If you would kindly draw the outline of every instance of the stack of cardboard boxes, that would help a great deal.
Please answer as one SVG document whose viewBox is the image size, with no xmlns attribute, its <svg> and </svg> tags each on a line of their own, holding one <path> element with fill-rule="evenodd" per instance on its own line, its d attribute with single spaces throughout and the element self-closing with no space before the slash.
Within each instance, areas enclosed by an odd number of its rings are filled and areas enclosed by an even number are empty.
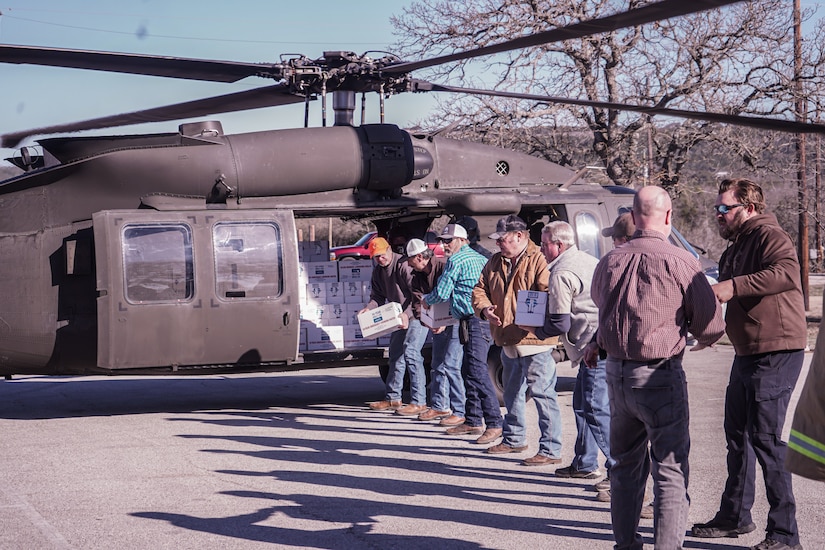
<svg viewBox="0 0 825 550">
<path fill-rule="evenodd" d="M 371 260 L 361 260 L 329 261 L 329 247 L 327 241 L 299 242 L 299 275 L 301 323 L 299 351 L 306 352 L 354 349 L 389 345 L 389 333 L 370 331 L 368 325 L 366 338 L 359 324 L 358 313 L 370 301 L 371 279 L 373 264 Z"/>
</svg>

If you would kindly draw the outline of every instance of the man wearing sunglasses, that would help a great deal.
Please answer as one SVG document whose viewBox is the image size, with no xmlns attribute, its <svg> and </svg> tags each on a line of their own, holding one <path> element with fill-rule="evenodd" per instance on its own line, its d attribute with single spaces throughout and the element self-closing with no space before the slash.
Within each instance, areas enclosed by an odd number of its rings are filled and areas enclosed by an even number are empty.
<svg viewBox="0 0 825 550">
<path fill-rule="evenodd" d="M 732 242 L 720 259 L 720 282 L 712 288 L 720 303 L 727 303 L 726 332 L 736 350 L 726 394 L 724 427 L 727 443 L 727 478 L 718 513 L 710 522 L 695 524 L 692 529 L 693 536 L 704 538 L 733 537 L 755 530 L 750 511 L 755 497 L 755 464 L 757 459 L 762 468 L 769 508 L 765 541 L 753 547 L 758 550 L 800 549 L 791 476 L 784 466 L 787 447 L 781 436 L 791 395 L 801 370 L 807 339 L 807 328 L 797 255 L 791 238 L 779 225 L 775 216 L 765 212 L 766 203 L 761 187 L 748 179 L 727 179 L 721 182 L 714 210 L 720 236 Z"/>
<path fill-rule="evenodd" d="M 422 299 L 422 307 L 429 307 L 437 303 L 449 302 L 451 315 L 458 319 L 459 341 L 463 348 L 463 356 L 461 362 L 461 373 L 464 383 L 466 397 L 463 423 L 448 428 L 446 433 L 450 435 L 478 435 L 475 444 L 487 444 L 498 438 L 502 432 L 502 419 L 494 388 L 487 369 L 487 356 L 491 342 L 489 327 L 474 315 L 471 299 L 473 289 L 488 259 L 469 248 L 468 235 L 464 227 L 456 224 L 447 224 L 439 237 L 448 258 L 445 268 L 433 290 Z"/>
</svg>

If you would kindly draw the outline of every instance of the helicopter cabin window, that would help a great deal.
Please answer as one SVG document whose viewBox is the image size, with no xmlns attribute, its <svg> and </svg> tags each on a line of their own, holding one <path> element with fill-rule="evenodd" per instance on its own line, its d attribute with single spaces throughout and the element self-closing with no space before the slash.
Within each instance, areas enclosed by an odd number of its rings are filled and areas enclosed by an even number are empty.
<svg viewBox="0 0 825 550">
<path fill-rule="evenodd" d="M 274 222 L 222 222 L 214 225 L 213 234 L 217 296 L 222 299 L 265 299 L 279 296 L 283 292 L 282 283 L 283 268 L 280 229 Z"/>
<path fill-rule="evenodd" d="M 582 210 L 575 215 L 574 225 L 578 243 L 578 248 L 590 254 L 596 258 L 601 258 L 602 253 L 600 235 L 600 226 L 598 220 L 594 214 Z"/>
<path fill-rule="evenodd" d="M 140 225 L 126 224 L 122 231 L 122 243 L 126 298 L 131 303 L 174 302 L 192 299 L 194 293 L 194 272 L 192 248 L 192 235 L 189 227 L 181 224 L 152 224 Z"/>
</svg>

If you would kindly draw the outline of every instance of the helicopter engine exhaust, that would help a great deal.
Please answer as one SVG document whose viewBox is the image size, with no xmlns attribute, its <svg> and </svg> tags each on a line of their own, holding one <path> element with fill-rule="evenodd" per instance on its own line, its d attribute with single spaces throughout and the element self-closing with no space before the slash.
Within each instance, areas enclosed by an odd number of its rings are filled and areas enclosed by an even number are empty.
<svg viewBox="0 0 825 550">
<path fill-rule="evenodd" d="M 288 195 L 349 189 L 359 189 L 391 194 L 412 182 L 415 168 L 415 155 L 410 135 L 396 126 L 375 124 L 357 127 L 345 126 L 284 130 L 227 136 L 226 140 L 231 146 L 236 166 L 236 188 L 240 196 L 255 197 Z M 227 183 L 233 187 L 232 178 L 227 178 Z"/>
</svg>

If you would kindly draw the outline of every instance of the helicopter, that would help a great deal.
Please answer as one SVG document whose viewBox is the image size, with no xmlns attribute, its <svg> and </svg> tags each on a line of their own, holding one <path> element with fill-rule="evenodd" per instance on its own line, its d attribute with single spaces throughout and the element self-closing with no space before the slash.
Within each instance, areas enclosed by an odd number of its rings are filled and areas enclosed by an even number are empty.
<svg viewBox="0 0 825 550">
<path fill-rule="evenodd" d="M 24 172 L 0 183 L 0 279 L 5 285 L 0 304 L 0 371 L 1 375 L 192 374 L 288 370 L 376 364 L 385 356 L 381 345 L 325 353 L 301 352 L 301 248 L 296 238 L 296 218 L 327 217 L 371 220 L 381 235 L 423 236 L 436 217 L 476 216 L 483 235 L 491 232 L 498 216 L 519 212 L 530 224 L 560 218 L 576 223 L 581 247 L 599 255 L 607 244 L 598 234 L 633 198 L 630 190 L 581 182 L 585 169 L 575 171 L 523 153 L 403 129 L 388 123 L 354 125 L 356 94 L 377 93 L 382 103 L 388 95 L 412 92 L 469 93 L 611 108 L 799 132 L 822 132 L 824 126 L 772 119 L 598 102 L 448 86 L 412 78 L 413 71 L 449 62 L 585 36 L 731 4 L 739 0 L 663 1 L 602 18 L 517 38 L 495 45 L 409 63 L 389 54 L 378 59 L 345 51 L 327 51 L 318 59 L 296 56 L 265 64 L 0 44 L 0 63 L 27 64 L 222 82 L 254 77 L 273 79 L 274 85 L 136 112 L 0 135 L 4 147 L 15 147 L 26 137 L 211 116 L 215 114 L 289 104 L 321 102 L 324 114 L 328 95 L 332 95 L 334 125 L 225 135 L 220 122 L 210 118 L 180 125 L 176 133 L 42 138 L 39 151 L 25 146 L 10 161 Z"/>
</svg>

